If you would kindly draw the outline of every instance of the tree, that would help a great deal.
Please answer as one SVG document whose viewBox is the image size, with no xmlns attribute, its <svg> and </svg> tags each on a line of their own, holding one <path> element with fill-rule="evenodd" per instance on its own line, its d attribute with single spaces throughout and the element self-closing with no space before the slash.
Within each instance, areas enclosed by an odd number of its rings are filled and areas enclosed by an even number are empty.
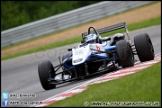
<svg viewBox="0 0 162 108">
<path fill-rule="evenodd" d="M 4 30 L 19 26 L 24 24 L 28 23 L 45 18 L 55 15 L 65 12 L 75 9 L 85 6 L 95 3 L 99 2 L 101 1 L 1 1 L 1 31 Z"/>
</svg>

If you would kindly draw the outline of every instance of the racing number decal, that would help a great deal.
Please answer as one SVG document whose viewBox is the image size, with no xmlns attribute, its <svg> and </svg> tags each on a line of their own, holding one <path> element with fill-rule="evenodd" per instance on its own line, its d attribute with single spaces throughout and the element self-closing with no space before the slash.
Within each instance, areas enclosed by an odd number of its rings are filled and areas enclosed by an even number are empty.
<svg viewBox="0 0 162 108">
<path fill-rule="evenodd" d="M 100 48 L 100 47 L 96 45 L 96 48 L 99 52 Z"/>
</svg>

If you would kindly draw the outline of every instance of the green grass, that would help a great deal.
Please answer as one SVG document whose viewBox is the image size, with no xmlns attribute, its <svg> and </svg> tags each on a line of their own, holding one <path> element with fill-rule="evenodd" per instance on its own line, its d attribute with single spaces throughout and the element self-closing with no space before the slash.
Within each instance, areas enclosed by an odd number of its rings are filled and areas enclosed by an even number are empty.
<svg viewBox="0 0 162 108">
<path fill-rule="evenodd" d="M 51 35 L 55 36 L 55 34 L 63 32 L 72 28 L 74 28 L 76 27 L 73 27 L 69 28 L 61 30 L 55 32 L 49 33 L 45 35 L 38 37 L 37 37 L 27 40 L 17 43 L 13 44 L 12 45 L 3 47 L 1 50 L 5 50 L 6 49 L 15 47 L 29 42 L 34 41 L 38 39 L 40 39 L 44 37 L 50 37 Z M 77 27 L 81 26 L 79 25 L 80 26 L 75 26 Z"/>
<path fill-rule="evenodd" d="M 8 55 L 4 56 L 1 57 L 1 60 L 11 59 L 12 58 L 28 54 L 40 51 L 44 51 L 45 50 L 54 48 L 66 45 L 71 44 L 78 42 L 82 41 L 81 40 L 81 36 L 78 36 L 78 37 L 64 41 L 61 42 L 57 42 L 52 44 L 46 45 L 42 47 L 35 48 L 23 51 Z M 128 25 L 128 30 L 130 31 L 138 29 L 147 27 L 155 25 L 161 24 L 161 15 L 160 17 L 154 18 L 150 20 L 145 21 L 132 24 Z M 102 34 L 103 38 L 105 36 L 111 35 L 118 32 L 124 32 L 119 30 L 115 31 L 112 32 L 108 33 L 107 33 L 103 35 Z"/>
<path fill-rule="evenodd" d="M 80 107 L 84 106 L 84 103 L 87 102 L 90 104 L 87 106 L 90 106 L 91 102 L 136 102 L 152 102 L 153 105 L 153 101 L 154 102 L 160 106 L 161 106 L 161 65 L 160 67 L 161 63 L 160 61 L 152 66 L 142 70 L 136 73 L 125 76 L 118 79 L 113 80 L 97 84 L 90 85 L 87 89 L 79 94 L 73 96 L 57 102 L 46 107 L 68 107 L 75 106 L 75 107 L 82 106 Z"/>
</svg>

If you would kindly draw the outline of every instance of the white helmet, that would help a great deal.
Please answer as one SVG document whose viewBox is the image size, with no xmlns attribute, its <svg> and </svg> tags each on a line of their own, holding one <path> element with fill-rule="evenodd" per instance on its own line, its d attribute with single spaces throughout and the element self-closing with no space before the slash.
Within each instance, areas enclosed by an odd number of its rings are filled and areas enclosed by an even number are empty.
<svg viewBox="0 0 162 108">
<path fill-rule="evenodd" d="M 86 36 L 85 37 L 85 42 L 88 43 L 97 43 L 97 35 L 95 34 L 90 34 Z"/>
</svg>

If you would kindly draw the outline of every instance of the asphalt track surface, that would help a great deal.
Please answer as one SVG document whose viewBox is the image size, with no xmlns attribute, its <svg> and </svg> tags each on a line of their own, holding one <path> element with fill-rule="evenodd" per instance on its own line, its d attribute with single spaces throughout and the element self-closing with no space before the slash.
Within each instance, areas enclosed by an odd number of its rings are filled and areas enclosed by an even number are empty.
<svg viewBox="0 0 162 108">
<path fill-rule="evenodd" d="M 7 92 L 10 94 L 35 94 L 36 97 L 25 98 L 25 97 L 20 98 L 12 97 L 14 98 L 9 98 L 8 101 L 21 101 L 25 102 L 38 101 L 42 101 L 52 96 L 56 95 L 72 88 L 79 85 L 84 83 L 90 79 L 77 82 L 73 83 L 69 83 L 60 85 L 58 85 L 56 89 L 48 90 L 50 91 L 45 91 L 42 87 L 39 80 L 38 71 L 38 64 L 43 61 L 48 60 L 52 62 L 54 66 L 58 64 L 59 63 L 58 56 L 60 56 L 64 53 L 66 53 L 68 48 L 77 47 L 78 43 L 74 44 L 73 44 L 53 49 L 35 53 L 19 57 L 3 61 L 1 61 L 1 95 L 3 92 Z M 154 26 L 137 30 L 130 32 L 130 34 L 132 42 L 133 42 L 133 37 L 136 35 L 143 33 L 148 33 L 152 41 L 155 52 L 155 54 L 161 53 L 161 25 L 156 25 L 158 26 Z M 13 106 L 19 106 L 17 107 L 26 106 L 31 106 L 29 105 L 10 105 Z M 137 60 L 139 59 L 135 56 Z M 2 103 L 1 101 L 1 105 L 2 107 Z"/>
</svg>

